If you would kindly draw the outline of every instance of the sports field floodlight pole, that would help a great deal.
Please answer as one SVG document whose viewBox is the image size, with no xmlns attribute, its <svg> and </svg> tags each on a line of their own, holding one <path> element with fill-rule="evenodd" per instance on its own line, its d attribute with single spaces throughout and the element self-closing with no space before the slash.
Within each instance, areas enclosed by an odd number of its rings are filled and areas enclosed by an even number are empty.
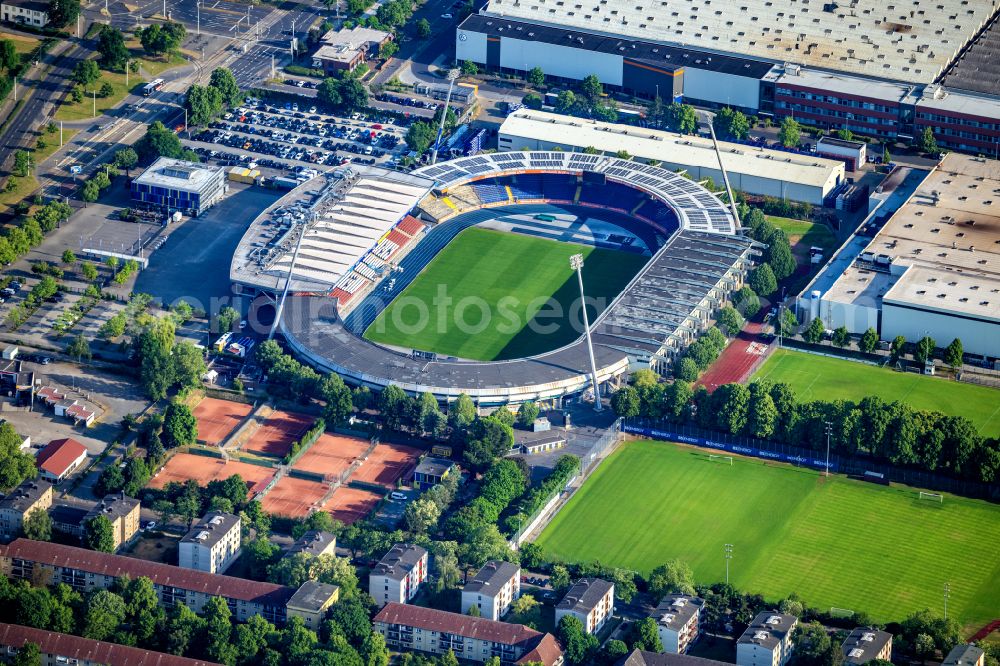
<svg viewBox="0 0 1000 666">
<path fill-rule="evenodd" d="M 946 621 L 948 616 L 947 613 L 947 608 L 948 600 L 950 593 L 950 584 L 946 582 L 944 585 L 944 596 L 943 594 L 944 602 L 944 618 Z"/>
<path fill-rule="evenodd" d="M 703 116 L 706 120 L 708 126 L 721 173 L 723 177 L 736 229 L 741 228 L 741 222 L 738 213 L 735 199 L 728 175 L 724 165 L 722 156 L 716 136 L 713 123 L 714 118 L 714 114 L 709 112 L 703 112 Z"/>
<path fill-rule="evenodd" d="M 581 298 L 581 307 L 586 336 L 588 350 L 591 369 L 595 403 L 594 410 L 600 412 L 602 408 L 596 365 L 592 344 L 588 315 L 587 316 L 585 297 L 582 276 L 582 268 L 584 263 L 582 254 L 575 254 L 570 256 L 570 263 L 571 269 L 575 270 L 577 274 Z"/>
<path fill-rule="evenodd" d="M 448 110 L 455 81 L 460 75 L 459 69 L 453 69 L 448 72 L 447 77 L 449 81 L 449 85 L 443 109 L 436 140 L 434 146 L 431 161 L 432 165 L 436 163 L 437 158 Z"/>
<path fill-rule="evenodd" d="M 726 583 L 729 584 L 729 577 L 730 561 L 732 557 L 733 551 L 733 544 L 727 543 L 724 546 L 724 555 L 726 563 Z"/>
<path fill-rule="evenodd" d="M 829 468 L 830 464 L 829 460 L 830 454 L 830 443 L 832 431 L 832 422 L 828 421 L 824 421 L 826 438 L 826 461 L 824 473 L 826 477 L 829 477 Z"/>
<path fill-rule="evenodd" d="M 302 222 L 302 231 L 297 241 L 283 289 L 281 297 L 276 312 L 274 321 L 268 335 L 268 340 L 274 339 L 273 338 L 281 318 L 289 289 L 292 279 L 292 275 L 302 242 L 308 230 L 312 215 Z"/>
</svg>

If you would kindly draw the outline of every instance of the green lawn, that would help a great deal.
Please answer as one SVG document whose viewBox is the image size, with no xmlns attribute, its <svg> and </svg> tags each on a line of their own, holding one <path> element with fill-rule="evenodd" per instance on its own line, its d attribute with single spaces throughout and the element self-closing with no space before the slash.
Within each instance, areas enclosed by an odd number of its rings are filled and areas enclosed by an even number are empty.
<svg viewBox="0 0 1000 666">
<path fill-rule="evenodd" d="M 946 495 L 942 504 L 918 499 L 917 490 L 901 486 L 883 487 L 835 475 L 825 480 L 818 472 L 752 459 L 736 458 L 733 465 L 710 461 L 705 451 L 664 442 L 636 441 L 615 452 L 582 487 L 537 540 L 548 556 L 571 561 L 600 560 L 602 564 L 626 567 L 645 573 L 669 559 L 678 558 L 692 566 L 696 581 L 708 583 L 725 580 L 724 543 L 734 544 L 730 581 L 740 589 L 761 593 L 773 601 L 797 591 L 811 607 L 836 607 L 868 612 L 879 622 L 902 619 L 909 613 L 927 608 L 941 613 L 943 584 L 950 584 L 949 614 L 971 630 L 994 618 L 1000 605 L 1000 561 L 994 552 L 1000 540 L 1000 508 L 986 502 Z"/>
<path fill-rule="evenodd" d="M 41 43 L 41 39 L 35 38 L 20 34 L 10 33 L 0 29 L 0 39 L 12 41 L 18 54 L 23 55 L 31 53 Z"/>
<path fill-rule="evenodd" d="M 125 81 L 126 77 L 124 72 L 112 72 L 101 70 L 101 77 L 97 82 L 87 87 L 84 99 L 78 103 L 74 103 L 68 94 L 64 102 L 56 111 L 54 120 L 81 120 L 94 118 L 94 99 L 91 91 L 99 91 L 104 82 L 110 82 L 115 92 L 107 97 L 102 98 L 99 94 L 96 98 L 96 115 L 100 116 L 120 103 L 125 98 L 129 91 L 140 87 L 146 82 L 137 74 L 129 74 L 128 90 Z"/>
<path fill-rule="evenodd" d="M 823 224 L 777 216 L 765 216 L 773 225 L 783 231 L 789 239 L 792 245 L 801 244 L 807 249 L 812 246 L 822 247 L 827 250 L 827 254 L 835 248 L 836 240 L 830 228 Z"/>
<path fill-rule="evenodd" d="M 887 401 L 902 401 L 919 410 L 935 410 L 949 415 L 964 416 L 973 422 L 983 435 L 993 437 L 1000 435 L 1000 393 L 997 389 L 911 373 L 905 373 L 865 364 L 784 349 L 779 349 L 762 365 L 753 378 L 789 384 L 796 396 L 804 400 L 859 400 L 867 395 L 876 395 Z"/>
<path fill-rule="evenodd" d="M 579 288 L 569 265 L 569 256 L 578 253 L 585 255 L 584 280 L 588 298 L 603 299 L 603 304 L 610 302 L 649 259 L 639 255 L 473 227 L 462 232 L 429 263 L 415 280 L 381 313 L 364 335 L 373 341 L 478 360 L 514 358 L 558 348 L 583 333 L 569 323 L 568 312 L 579 322 L 579 314 L 570 306 L 578 300 Z M 541 308 L 551 296 L 554 307 Z M 442 293 L 449 299 L 446 303 L 437 298 Z M 594 317 L 594 309 L 588 306 L 589 315 Z M 540 326 L 554 329 L 545 332 Z"/>
</svg>

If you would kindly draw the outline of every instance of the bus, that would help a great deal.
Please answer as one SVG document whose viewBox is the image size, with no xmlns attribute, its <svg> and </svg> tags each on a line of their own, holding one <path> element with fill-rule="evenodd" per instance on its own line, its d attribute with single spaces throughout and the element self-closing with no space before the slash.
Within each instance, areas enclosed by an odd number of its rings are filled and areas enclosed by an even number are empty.
<svg viewBox="0 0 1000 666">
<path fill-rule="evenodd" d="M 154 92 L 158 91 L 163 88 L 164 83 L 163 79 L 157 78 L 152 81 L 144 86 L 143 91 L 144 96 L 150 96 Z"/>
</svg>

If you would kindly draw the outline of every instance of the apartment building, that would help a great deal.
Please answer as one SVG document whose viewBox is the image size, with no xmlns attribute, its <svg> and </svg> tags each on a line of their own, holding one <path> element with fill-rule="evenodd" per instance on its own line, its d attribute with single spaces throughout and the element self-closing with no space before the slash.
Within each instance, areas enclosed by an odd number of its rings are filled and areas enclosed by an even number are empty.
<svg viewBox="0 0 1000 666">
<path fill-rule="evenodd" d="M 45 27 L 49 21 L 49 3 L 42 0 L 3 0 L 0 4 L 0 21 L 27 25 L 35 27 Z"/>
<path fill-rule="evenodd" d="M 373 629 L 384 637 L 387 645 L 391 650 L 403 652 L 418 651 L 434 654 L 446 654 L 450 649 L 459 660 L 483 662 L 498 656 L 503 666 L 539 662 L 547 666 L 560 666 L 563 662 L 562 651 L 552 634 L 544 634 L 525 626 L 405 604 L 390 602 L 373 619 Z"/>
<path fill-rule="evenodd" d="M 121 493 L 107 496 L 86 514 L 83 519 L 82 525 L 99 516 L 104 516 L 111 522 L 114 539 L 114 551 L 119 550 L 122 546 L 127 544 L 138 534 L 140 527 L 140 517 L 141 505 L 140 500 L 132 498 Z"/>
<path fill-rule="evenodd" d="M 975 645 L 967 644 L 960 644 L 953 648 L 942 663 L 942 666 L 984 666 L 985 658 L 985 654 L 983 650 Z"/>
<path fill-rule="evenodd" d="M 428 567 L 428 550 L 416 545 L 399 543 L 394 545 L 371 571 L 369 581 L 369 592 L 379 606 L 391 602 L 405 603 L 413 599 L 422 583 L 426 580 Z"/>
<path fill-rule="evenodd" d="M 211 597 L 224 598 L 237 621 L 244 622 L 253 615 L 260 615 L 272 623 L 283 625 L 286 619 L 286 604 L 295 591 L 285 586 L 231 577 L 53 543 L 41 542 L 20 538 L 7 545 L 0 545 L 0 571 L 9 577 L 31 581 L 36 584 L 64 583 L 82 593 L 98 589 L 110 589 L 121 576 L 150 578 L 163 606 L 169 607 L 182 602 L 197 614 Z"/>
<path fill-rule="evenodd" d="M 53 493 L 51 484 L 41 480 L 26 480 L 0 500 L 0 538 L 10 540 L 20 536 L 24 519 L 32 512 L 36 510 L 47 511 L 52 504 Z"/>
<path fill-rule="evenodd" d="M 766 611 L 757 615 L 737 642 L 737 666 L 782 666 L 787 663 L 793 653 L 792 634 L 798 623 L 798 617 L 770 611 Z"/>
<path fill-rule="evenodd" d="M 178 555 L 178 563 L 180 567 L 213 573 L 223 573 L 241 554 L 241 520 L 237 515 L 221 512 L 209 512 L 196 524 L 188 532 L 180 541 Z"/>
<path fill-rule="evenodd" d="M 582 578 L 572 585 L 570 589 L 556 607 L 555 614 L 555 621 L 557 625 L 564 615 L 572 615 L 580 619 L 586 633 L 596 633 L 612 615 L 614 607 L 614 585 L 610 582 L 595 578 Z"/>
<path fill-rule="evenodd" d="M 11 658 L 28 642 L 39 646 L 42 666 L 218 666 L 211 662 L 101 641 L 97 641 L 67 634 L 0 622 L 0 648 L 7 659 Z"/>
<path fill-rule="evenodd" d="M 700 629 L 700 615 L 704 605 L 704 600 L 694 596 L 679 594 L 672 594 L 664 597 L 658 606 L 653 616 L 657 622 L 659 635 L 664 651 L 676 654 L 685 654 L 689 647 L 698 637 Z"/>
<path fill-rule="evenodd" d="M 328 532 L 317 530 L 309 530 L 293 543 L 290 549 L 285 553 L 284 557 L 291 557 L 297 554 L 302 553 L 316 557 L 323 555 L 334 555 L 336 547 L 336 536 Z"/>
<path fill-rule="evenodd" d="M 473 579 L 466 583 L 461 595 L 461 613 L 468 614 L 473 606 L 477 608 L 480 616 L 493 620 L 498 620 L 508 612 L 513 601 L 520 596 L 520 567 L 510 563 L 494 560 L 486 563 Z"/>
<path fill-rule="evenodd" d="M 842 649 L 844 656 L 844 663 L 859 666 L 876 659 L 880 660 L 891 661 L 892 653 L 892 634 L 867 627 L 858 627 L 852 631 L 842 644 Z"/>
<path fill-rule="evenodd" d="M 306 627 L 315 631 L 319 630 L 329 608 L 339 600 L 339 587 L 335 585 L 316 582 L 308 579 L 300 587 L 287 603 L 287 614 L 289 618 L 298 617 L 302 619 Z"/>
</svg>

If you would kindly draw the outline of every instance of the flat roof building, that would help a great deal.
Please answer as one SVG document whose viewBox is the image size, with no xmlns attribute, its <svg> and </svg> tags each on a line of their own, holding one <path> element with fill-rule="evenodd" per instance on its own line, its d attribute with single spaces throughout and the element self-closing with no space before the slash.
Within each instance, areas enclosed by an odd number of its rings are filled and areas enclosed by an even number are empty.
<svg viewBox="0 0 1000 666">
<path fill-rule="evenodd" d="M 942 663 L 942 666 L 983 666 L 985 659 L 985 654 L 984 650 L 975 645 L 967 644 L 960 644 L 952 648 Z"/>
<path fill-rule="evenodd" d="M 426 580 L 428 568 L 428 550 L 413 544 L 396 543 L 370 572 L 369 585 L 369 592 L 380 606 L 390 602 L 406 603 L 415 597 L 421 584 Z"/>
<path fill-rule="evenodd" d="M 858 627 L 852 631 L 842 644 L 842 648 L 845 663 L 859 666 L 874 660 L 891 661 L 892 653 L 892 634 L 868 627 Z"/>
<path fill-rule="evenodd" d="M 660 166 L 671 171 L 684 170 L 695 182 L 710 178 L 719 185 L 723 181 L 712 139 L 658 130 L 617 124 L 522 108 L 509 115 L 502 124 L 498 136 L 499 150 L 551 150 L 558 147 L 568 150 L 583 150 L 590 147 L 612 156 L 622 149 L 639 160 L 661 162 Z M 803 201 L 819 205 L 845 181 L 845 167 L 843 161 L 720 141 L 721 154 L 733 188 L 751 194 Z"/>
<path fill-rule="evenodd" d="M 474 577 L 465 584 L 461 594 L 461 612 L 467 615 L 474 606 L 479 612 L 480 616 L 493 620 L 498 620 L 508 612 L 513 601 L 519 597 L 521 592 L 520 577 L 521 570 L 519 566 L 501 561 L 493 560 L 487 562 Z"/>
<path fill-rule="evenodd" d="M 698 638 L 700 631 L 700 615 L 704 605 L 704 600 L 694 596 L 679 594 L 671 594 L 663 597 L 652 617 L 657 621 L 658 631 L 663 648 L 665 652 L 680 654 L 686 653 L 691 644 Z"/>
<path fill-rule="evenodd" d="M 241 554 L 241 520 L 239 516 L 223 512 L 209 512 L 196 524 L 188 532 L 180 541 L 178 555 L 178 563 L 181 567 L 214 573 L 223 573 Z"/>
<path fill-rule="evenodd" d="M 555 621 L 557 625 L 564 615 L 571 615 L 580 620 L 586 633 L 592 634 L 596 633 L 612 615 L 614 606 L 614 584 L 598 578 L 582 578 L 573 584 L 555 608 Z"/>
<path fill-rule="evenodd" d="M 141 505 L 140 500 L 126 496 L 123 492 L 118 494 L 108 495 L 87 513 L 82 520 L 84 524 L 99 516 L 103 516 L 111 522 L 114 539 L 114 550 L 116 551 L 131 541 L 138 534 L 140 527 L 140 515 Z"/>
<path fill-rule="evenodd" d="M 353 71 L 368 59 L 377 55 L 382 46 L 392 40 L 392 33 L 359 26 L 348 29 L 330 30 L 322 36 L 319 47 L 312 57 L 314 68 L 323 69 L 328 76 L 341 71 Z"/>
<path fill-rule="evenodd" d="M 130 183 L 132 199 L 139 202 L 196 217 L 216 203 L 223 197 L 228 188 L 224 168 L 172 158 L 161 157 Z"/>
<path fill-rule="evenodd" d="M 908 200 L 888 220 L 857 257 L 827 289 L 811 283 L 799 298 L 799 307 L 812 318 L 819 316 L 828 330 L 844 325 L 852 333 L 859 334 L 873 326 L 886 341 L 900 335 L 914 341 L 928 334 L 943 347 L 958 336 L 967 354 L 1000 357 L 1000 195 L 1000 161 L 949 153 L 924 180 Z"/>
<path fill-rule="evenodd" d="M 798 617 L 782 613 L 766 611 L 757 615 L 737 641 L 737 666 L 783 666 L 791 657 L 793 651 L 792 634 L 798 623 Z"/>
<path fill-rule="evenodd" d="M 285 555 L 285 557 L 290 557 L 300 553 L 316 557 L 323 555 L 334 555 L 337 541 L 336 536 L 328 532 L 317 530 L 309 530 L 295 541 Z"/>
<path fill-rule="evenodd" d="M 425 456 L 419 462 L 414 470 L 413 483 L 414 487 L 420 490 L 425 490 L 439 483 L 450 474 L 455 467 L 455 463 L 450 460 L 429 456 Z"/>
<path fill-rule="evenodd" d="M 42 480 L 26 480 L 12 490 L 0 500 L 0 539 L 9 540 L 20 536 L 21 529 L 25 518 L 36 510 L 47 511 L 52 504 L 53 493 L 51 484 Z"/>
<path fill-rule="evenodd" d="M 319 630 L 329 608 L 339 600 L 339 587 L 336 585 L 307 580 L 299 588 L 287 603 L 287 609 L 288 617 L 301 617 L 306 627 L 315 631 Z"/>
</svg>

